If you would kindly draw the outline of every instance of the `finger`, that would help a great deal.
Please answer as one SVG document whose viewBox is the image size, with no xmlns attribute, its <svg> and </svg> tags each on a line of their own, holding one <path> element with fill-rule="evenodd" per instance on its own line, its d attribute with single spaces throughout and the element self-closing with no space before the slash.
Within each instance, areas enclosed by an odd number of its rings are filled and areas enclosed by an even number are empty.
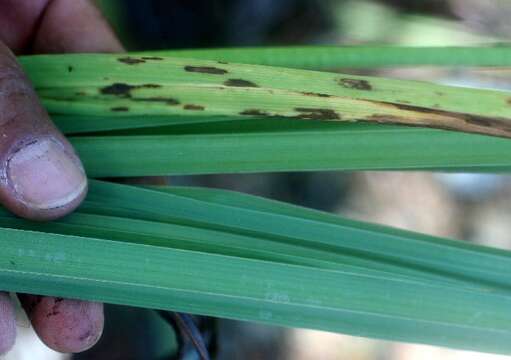
<svg viewBox="0 0 511 360">
<path fill-rule="evenodd" d="M 37 53 L 44 53 L 93 52 L 97 53 L 106 52 L 122 52 L 123 48 L 111 28 L 98 9 L 88 0 L 53 0 L 48 5 L 40 22 L 33 45 L 33 51 Z"/>
<path fill-rule="evenodd" d="M 11 50 L 17 53 L 28 47 L 30 43 L 33 39 L 34 29 L 37 25 L 37 21 L 43 13 L 46 6 L 49 0 L 1 0 L 0 25 L 0 40 L 4 42 Z"/>
<path fill-rule="evenodd" d="M 8 208 L 19 216 L 37 220 L 49 220 L 65 215 L 77 207 L 86 194 L 87 186 L 86 176 L 80 161 L 69 143 L 50 121 L 48 115 L 41 105 L 35 93 L 9 49 L 0 42 L 0 201 Z"/>
<path fill-rule="evenodd" d="M 43 16 L 40 21 L 33 44 L 33 51 L 47 53 L 82 52 L 121 52 L 123 48 L 111 29 L 98 10 L 89 1 L 81 0 L 65 1 L 55 0 L 48 5 Z M 49 308 L 56 305 L 56 299 L 31 296 L 30 299 L 39 299 L 39 305 L 30 311 L 32 324 L 41 339 L 51 348 L 60 352 L 79 352 L 87 349 L 94 345 L 101 335 L 104 324 L 103 305 L 98 303 L 80 302 L 74 300 L 60 299 L 59 304 L 66 309 L 66 313 L 61 313 L 47 318 Z"/>
<path fill-rule="evenodd" d="M 0 355 L 4 354 L 10 350 L 14 344 L 16 334 L 15 317 L 14 307 L 8 294 L 4 292 L 0 292 Z"/>
<path fill-rule="evenodd" d="M 73 353 L 85 351 L 90 348 L 98 341 L 102 334 L 104 321 L 103 308 L 103 304 L 99 303 L 60 298 L 56 297 L 46 297 L 31 295 L 19 294 L 19 299 L 40 339 L 49 347 L 56 351 L 66 353 Z"/>
<path fill-rule="evenodd" d="M 121 45 L 99 12 L 90 2 L 82 0 L 64 1 L 54 0 L 46 4 L 46 8 L 35 17 L 32 12 L 34 8 L 25 4 L 32 5 L 32 0 L 4 0 L 5 5 L 19 8 L 23 7 L 24 11 L 18 11 L 18 17 L 0 17 L 0 28 L 4 22 L 4 28 L 20 27 L 20 24 L 25 23 L 17 33 L 21 33 L 25 28 L 31 28 L 34 35 L 30 42 L 25 38 L 11 40 L 11 44 L 18 49 L 27 49 L 27 44 L 31 43 L 33 52 L 114 52 L 123 50 Z M 46 318 L 44 314 L 48 307 L 55 305 L 55 298 L 49 298 L 26 295 L 23 297 L 35 330 L 48 346 L 60 352 L 77 352 L 82 351 L 93 345 L 101 335 L 103 324 L 103 309 L 101 304 L 59 299 L 59 306 L 63 306 L 66 310 L 63 315 L 56 315 Z M 91 331 L 89 337 L 84 337 L 84 333 L 79 334 L 85 324 L 89 324 L 86 328 Z M 83 319 L 94 319 L 94 321 L 84 321 Z"/>
<path fill-rule="evenodd" d="M 109 25 L 91 1 L 85 0 L 53 0 L 47 7 L 39 25 L 33 44 L 33 51 L 37 53 L 60 53 L 79 52 L 83 53 L 92 52 L 122 52 L 124 49 Z M 62 346 L 62 340 L 68 336 L 64 328 L 54 327 L 42 316 L 37 322 L 35 317 L 32 324 L 41 337 L 49 346 L 58 351 L 65 352 L 71 350 Z M 102 304 L 82 302 L 80 309 L 86 309 L 90 312 L 89 317 L 98 320 L 92 328 L 92 338 L 94 342 L 90 344 L 77 344 L 73 352 L 82 351 L 87 346 L 91 346 L 99 339 L 103 326 L 103 308 Z M 70 308 L 67 320 L 69 326 L 80 329 L 82 316 L 71 316 L 74 309 Z M 52 338 L 61 342 L 55 346 L 46 341 L 46 332 L 50 332 Z M 69 301 L 73 302 L 73 300 L 63 300 L 63 304 Z M 43 304 L 47 301 L 43 300 Z"/>
<path fill-rule="evenodd" d="M 89 0 L 1 0 L 0 25 L 0 38 L 14 53 L 29 52 L 55 53 L 72 52 L 118 52 L 123 50 L 122 46 L 107 23 L 94 5 Z"/>
</svg>

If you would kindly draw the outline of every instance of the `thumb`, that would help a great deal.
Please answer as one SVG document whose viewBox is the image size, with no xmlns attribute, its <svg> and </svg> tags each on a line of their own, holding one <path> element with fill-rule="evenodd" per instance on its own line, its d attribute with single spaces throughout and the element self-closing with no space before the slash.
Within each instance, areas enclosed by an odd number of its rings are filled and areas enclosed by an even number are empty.
<svg viewBox="0 0 511 360">
<path fill-rule="evenodd" d="M 51 122 L 47 113 L 41 105 L 33 89 L 10 50 L 0 41 L 0 202 L 17 215 L 34 220 L 51 220 L 67 214 L 77 207 L 83 199 L 87 190 L 87 180 L 81 163 L 70 144 Z"/>
</svg>

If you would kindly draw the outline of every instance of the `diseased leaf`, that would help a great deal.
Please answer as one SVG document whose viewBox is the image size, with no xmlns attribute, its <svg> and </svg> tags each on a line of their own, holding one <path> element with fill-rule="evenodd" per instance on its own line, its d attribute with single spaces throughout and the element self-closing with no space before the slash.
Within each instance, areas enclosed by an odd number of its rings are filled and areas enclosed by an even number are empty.
<svg viewBox="0 0 511 360">
<path fill-rule="evenodd" d="M 511 133 L 511 108 L 508 93 L 486 90 L 466 89 L 409 81 L 376 78 L 245 64 L 225 64 L 212 61 L 166 57 L 154 59 L 121 55 L 43 55 L 20 58 L 44 104 L 51 113 L 68 115 L 111 116 L 170 116 L 193 115 L 208 116 L 285 117 L 300 120 L 329 121 L 362 121 L 378 123 L 393 123 L 440 128 L 508 137 Z M 69 71 L 69 64 L 73 64 L 73 71 Z"/>
</svg>

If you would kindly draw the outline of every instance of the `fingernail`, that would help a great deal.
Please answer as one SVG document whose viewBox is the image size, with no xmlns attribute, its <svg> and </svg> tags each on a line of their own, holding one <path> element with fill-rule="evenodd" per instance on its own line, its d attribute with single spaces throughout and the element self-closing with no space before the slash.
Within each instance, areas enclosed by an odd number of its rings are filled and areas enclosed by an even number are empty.
<svg viewBox="0 0 511 360">
<path fill-rule="evenodd" d="M 87 179 L 79 161 L 74 155 L 65 151 L 63 146 L 54 139 L 42 139 L 30 143 L 13 153 L 8 160 L 7 171 L 9 182 L 15 193 L 16 198 L 29 208 L 36 210 L 47 210 L 62 207 L 70 203 L 83 193 L 87 185 Z"/>
</svg>

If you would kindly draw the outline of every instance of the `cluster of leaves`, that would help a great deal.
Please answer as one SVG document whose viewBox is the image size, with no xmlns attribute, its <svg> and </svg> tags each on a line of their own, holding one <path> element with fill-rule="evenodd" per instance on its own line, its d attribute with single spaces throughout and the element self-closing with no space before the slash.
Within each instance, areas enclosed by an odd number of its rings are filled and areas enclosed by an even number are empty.
<svg viewBox="0 0 511 360">
<path fill-rule="evenodd" d="M 492 352 L 510 353 L 511 317 L 511 281 L 505 272 L 511 265 L 510 252 L 342 219 L 336 216 L 255 197 L 220 190 L 183 187 L 144 188 L 91 180 L 90 194 L 75 215 L 47 224 L 36 224 L 0 213 L 0 282 L 4 290 L 39 293 L 283 325 L 314 328 L 372 337 L 425 343 Z M 59 55 L 20 58 L 50 114 L 71 139 L 92 177 L 105 177 L 301 170 L 436 169 L 506 172 L 511 164 L 511 128 L 510 95 L 502 92 L 456 88 L 424 83 L 292 69 L 350 66 L 412 65 L 509 65 L 509 48 L 453 49 L 331 48 L 207 50 L 120 55 Z M 438 130 L 444 128 L 502 136 L 499 137 Z"/>
</svg>

